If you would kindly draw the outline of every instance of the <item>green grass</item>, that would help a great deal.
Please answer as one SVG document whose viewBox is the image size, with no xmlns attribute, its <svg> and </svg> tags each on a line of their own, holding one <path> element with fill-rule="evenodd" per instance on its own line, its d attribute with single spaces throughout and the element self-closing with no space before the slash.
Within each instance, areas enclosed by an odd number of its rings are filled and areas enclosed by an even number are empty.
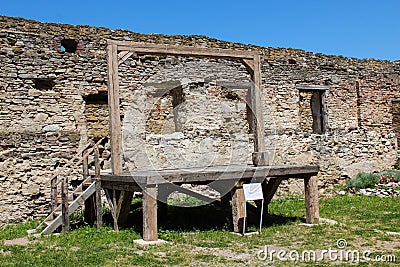
<svg viewBox="0 0 400 267">
<path fill-rule="evenodd" d="M 208 203 L 191 196 L 186 195 L 181 193 L 182 194 L 176 194 L 176 197 L 174 198 L 170 201 L 168 201 L 168 204 L 172 206 L 191 207 L 203 205 L 205 205 Z"/>
<path fill-rule="evenodd" d="M 311 227 L 302 225 L 305 215 L 304 200 L 294 198 L 272 201 L 269 207 L 271 215 L 262 230 L 262 235 L 242 236 L 231 234 L 227 220 L 228 214 L 220 207 L 213 205 L 192 208 L 170 207 L 168 220 L 160 222 L 159 237 L 170 242 L 160 246 L 140 247 L 132 242 L 141 236 L 135 229 L 140 229 L 140 207 L 134 212 L 130 220 L 135 227 L 114 232 L 109 225 L 99 230 L 87 226 L 78 228 L 70 233 L 30 239 L 30 243 L 25 246 L 5 246 L 3 240 L 26 236 L 26 230 L 35 226 L 38 222 L 31 222 L 0 228 L 0 266 L 331 266 L 332 262 L 328 260 L 316 262 L 295 262 L 275 260 L 273 264 L 267 260 L 261 260 L 256 257 L 258 252 L 266 246 L 270 249 L 282 249 L 299 251 L 310 250 L 338 249 L 337 239 L 346 239 L 348 250 L 371 250 L 373 258 L 377 255 L 396 255 L 397 265 L 400 261 L 400 235 L 392 235 L 386 232 L 400 232 L 400 203 L 398 198 L 385 198 L 358 196 L 343 196 L 320 200 L 320 217 L 336 220 L 338 225 L 322 224 Z M 256 229 L 256 218 L 249 217 L 250 229 Z M 337 266 L 351 266 L 357 264 L 345 261 L 336 263 Z M 373 266 L 396 266 L 395 263 L 381 263 Z M 360 266 L 371 266 L 366 263 L 361 263 Z"/>
<path fill-rule="evenodd" d="M 0 240 L 4 240 L 9 239 L 18 238 L 26 236 L 27 232 L 28 229 L 32 229 L 36 227 L 39 223 L 35 221 L 29 221 L 25 223 L 15 224 L 17 225 L 12 224 L 5 227 L 0 228 Z"/>
</svg>

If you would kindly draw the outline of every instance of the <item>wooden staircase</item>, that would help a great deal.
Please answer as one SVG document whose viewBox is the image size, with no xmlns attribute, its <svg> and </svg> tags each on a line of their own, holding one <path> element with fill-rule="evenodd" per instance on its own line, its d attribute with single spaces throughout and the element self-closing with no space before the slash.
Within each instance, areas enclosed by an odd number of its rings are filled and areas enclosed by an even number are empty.
<svg viewBox="0 0 400 267">
<path fill-rule="evenodd" d="M 62 213 L 62 203 L 57 208 L 50 213 L 43 222 L 39 225 L 37 229 L 41 229 L 45 225 L 47 226 L 42 230 L 41 234 L 50 234 L 63 224 Z M 85 201 L 96 192 L 95 187 L 95 182 L 92 182 L 86 190 L 80 192 L 76 190 L 72 191 L 74 195 L 78 194 L 76 198 L 72 200 L 68 200 L 69 205 L 68 206 L 68 214 L 71 214 L 76 211 L 79 207 L 84 205 Z M 78 187 L 81 188 L 82 184 Z"/>
<path fill-rule="evenodd" d="M 85 205 L 85 201 L 93 196 L 95 199 L 95 210 L 97 222 L 97 227 L 101 227 L 102 221 L 102 215 L 100 175 L 99 153 L 98 146 L 103 139 L 101 139 L 90 148 L 90 145 L 87 145 L 82 152 L 77 153 L 70 161 L 55 173 L 51 179 L 51 213 L 34 229 L 28 230 L 28 235 L 39 234 L 51 234 L 60 227 L 61 227 L 63 231 L 69 231 L 69 216 L 73 213 L 80 207 Z M 82 165 L 83 169 L 83 181 L 73 190 L 69 190 L 70 184 L 69 186 L 68 175 L 80 165 Z M 89 175 L 88 157 L 94 152 L 95 170 L 95 175 L 93 176 Z"/>
</svg>

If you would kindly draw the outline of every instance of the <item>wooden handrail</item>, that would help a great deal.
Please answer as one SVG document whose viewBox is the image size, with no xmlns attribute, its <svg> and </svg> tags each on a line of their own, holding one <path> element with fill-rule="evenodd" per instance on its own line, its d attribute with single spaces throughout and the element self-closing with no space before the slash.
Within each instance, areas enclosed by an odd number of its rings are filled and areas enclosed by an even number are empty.
<svg viewBox="0 0 400 267">
<path fill-rule="evenodd" d="M 84 159 L 88 157 L 93 151 L 95 146 L 99 145 L 100 143 L 104 138 L 104 137 L 97 142 L 96 143 L 92 148 L 88 149 L 86 153 L 79 159 L 77 163 L 76 163 L 64 174 L 65 176 L 71 173 L 76 167 L 82 163 Z M 63 167 L 57 174 L 53 176 L 52 180 L 54 179 L 56 180 L 54 184 L 56 186 L 61 182 L 57 179 L 58 177 L 58 175 L 60 175 L 62 171 L 66 169 L 66 167 L 70 166 L 75 159 L 79 157 L 78 156 L 90 146 L 90 144 L 89 143 L 83 150 L 78 153 L 65 165 Z"/>
<path fill-rule="evenodd" d="M 68 195 L 68 179 L 65 175 L 61 180 L 62 180 L 61 194 L 62 200 L 62 231 L 67 232 L 69 231 L 69 225 L 70 227 L 69 218 L 69 205 L 68 200 L 69 196 Z"/>
<path fill-rule="evenodd" d="M 74 155 L 74 157 L 69 160 L 68 163 L 61 167 L 61 169 L 60 169 L 54 174 L 50 180 L 52 180 L 58 177 L 62 172 L 63 171 L 70 165 L 71 165 L 76 158 L 78 158 L 81 153 L 89 147 L 90 147 L 91 144 L 90 143 L 88 144 L 84 147 L 84 149 L 78 153 Z"/>
<path fill-rule="evenodd" d="M 89 149 L 88 149 L 92 144 L 88 144 L 72 158 L 59 170 L 53 175 L 50 181 L 51 183 L 51 207 L 52 211 L 55 210 L 59 203 L 57 202 L 58 190 L 58 185 L 63 181 L 62 190 L 62 198 L 68 197 L 68 193 L 65 197 L 65 190 L 67 190 L 68 184 L 68 180 L 67 176 L 79 165 L 93 152 L 96 147 L 96 150 L 98 146 L 104 139 L 104 137 L 99 140 Z M 62 172 L 66 170 L 68 167 L 72 167 L 63 175 L 63 179 L 58 179 Z M 73 166 L 72 164 L 81 154 L 81 158 Z M 86 153 L 82 153 L 86 151 Z"/>
</svg>

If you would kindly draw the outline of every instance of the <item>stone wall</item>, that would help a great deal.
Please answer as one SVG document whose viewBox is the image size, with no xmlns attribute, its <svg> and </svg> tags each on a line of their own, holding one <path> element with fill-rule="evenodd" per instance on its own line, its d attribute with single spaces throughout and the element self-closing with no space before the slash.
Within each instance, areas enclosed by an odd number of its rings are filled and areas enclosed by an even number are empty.
<svg viewBox="0 0 400 267">
<path fill-rule="evenodd" d="M 120 67 L 121 75 L 121 81 L 120 92 L 122 96 L 122 109 L 125 113 L 123 121 L 123 129 L 124 155 L 127 163 L 126 168 L 131 170 L 140 169 L 153 169 L 216 165 L 238 163 L 249 163 L 251 159 L 251 144 L 248 124 L 246 118 L 246 94 L 247 88 L 239 88 L 243 85 L 249 87 L 249 78 L 244 67 L 240 64 L 235 62 L 198 59 L 175 58 L 175 62 L 170 63 L 164 58 L 145 57 L 129 60 Z M 140 62 L 141 66 L 149 67 L 143 72 L 152 74 L 155 68 L 157 72 L 143 80 L 134 76 L 142 73 L 137 70 L 137 64 L 131 62 Z M 132 77 L 124 74 L 135 73 Z"/>
<path fill-rule="evenodd" d="M 299 109 L 300 125 L 300 129 L 304 132 L 309 132 L 313 127 L 313 121 L 311 105 L 311 100 L 313 95 L 313 91 L 299 91 Z"/>
<path fill-rule="evenodd" d="M 392 104 L 392 116 L 393 114 L 392 123 L 393 130 L 397 140 L 397 144 L 399 144 L 400 142 L 400 99 L 393 99 Z"/>
<path fill-rule="evenodd" d="M 399 97 L 399 63 L 369 59 L 363 60 L 317 54 L 294 49 L 266 48 L 221 41 L 201 36 L 146 35 L 122 30 L 46 23 L 0 16 L 0 153 L 0 224 L 40 217 L 46 214 L 49 208 L 49 180 L 52 174 L 89 141 L 108 136 L 106 39 L 125 40 L 163 44 L 259 51 L 262 57 L 263 102 L 267 145 L 276 149 L 274 164 L 301 164 L 314 163 L 321 165 L 320 184 L 340 182 L 360 171 L 378 171 L 392 167 L 397 158 L 397 132 L 392 125 L 397 120 L 398 109 L 392 109 L 392 100 Z M 249 85 L 249 78 L 244 67 L 238 62 L 175 57 L 140 56 L 131 58 L 120 65 L 121 112 L 123 121 L 124 155 L 127 169 L 167 167 L 251 162 L 252 138 L 246 119 L 246 91 Z M 326 130 L 323 134 L 314 133 L 312 128 L 311 95 L 299 91 L 298 85 L 320 85 L 329 86 L 323 97 L 326 116 Z M 109 168 L 109 145 L 106 139 L 103 144 L 103 168 Z M 79 178 L 79 169 L 72 176 Z"/>
</svg>

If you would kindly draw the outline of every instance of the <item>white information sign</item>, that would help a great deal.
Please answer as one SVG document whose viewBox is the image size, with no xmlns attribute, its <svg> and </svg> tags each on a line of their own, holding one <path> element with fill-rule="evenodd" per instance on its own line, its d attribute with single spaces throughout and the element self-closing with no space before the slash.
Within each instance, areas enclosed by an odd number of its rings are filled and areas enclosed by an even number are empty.
<svg viewBox="0 0 400 267">
<path fill-rule="evenodd" d="M 245 201 L 256 200 L 261 200 L 263 199 L 263 195 L 261 183 L 251 183 L 249 184 L 243 184 L 243 188 Z"/>
</svg>

